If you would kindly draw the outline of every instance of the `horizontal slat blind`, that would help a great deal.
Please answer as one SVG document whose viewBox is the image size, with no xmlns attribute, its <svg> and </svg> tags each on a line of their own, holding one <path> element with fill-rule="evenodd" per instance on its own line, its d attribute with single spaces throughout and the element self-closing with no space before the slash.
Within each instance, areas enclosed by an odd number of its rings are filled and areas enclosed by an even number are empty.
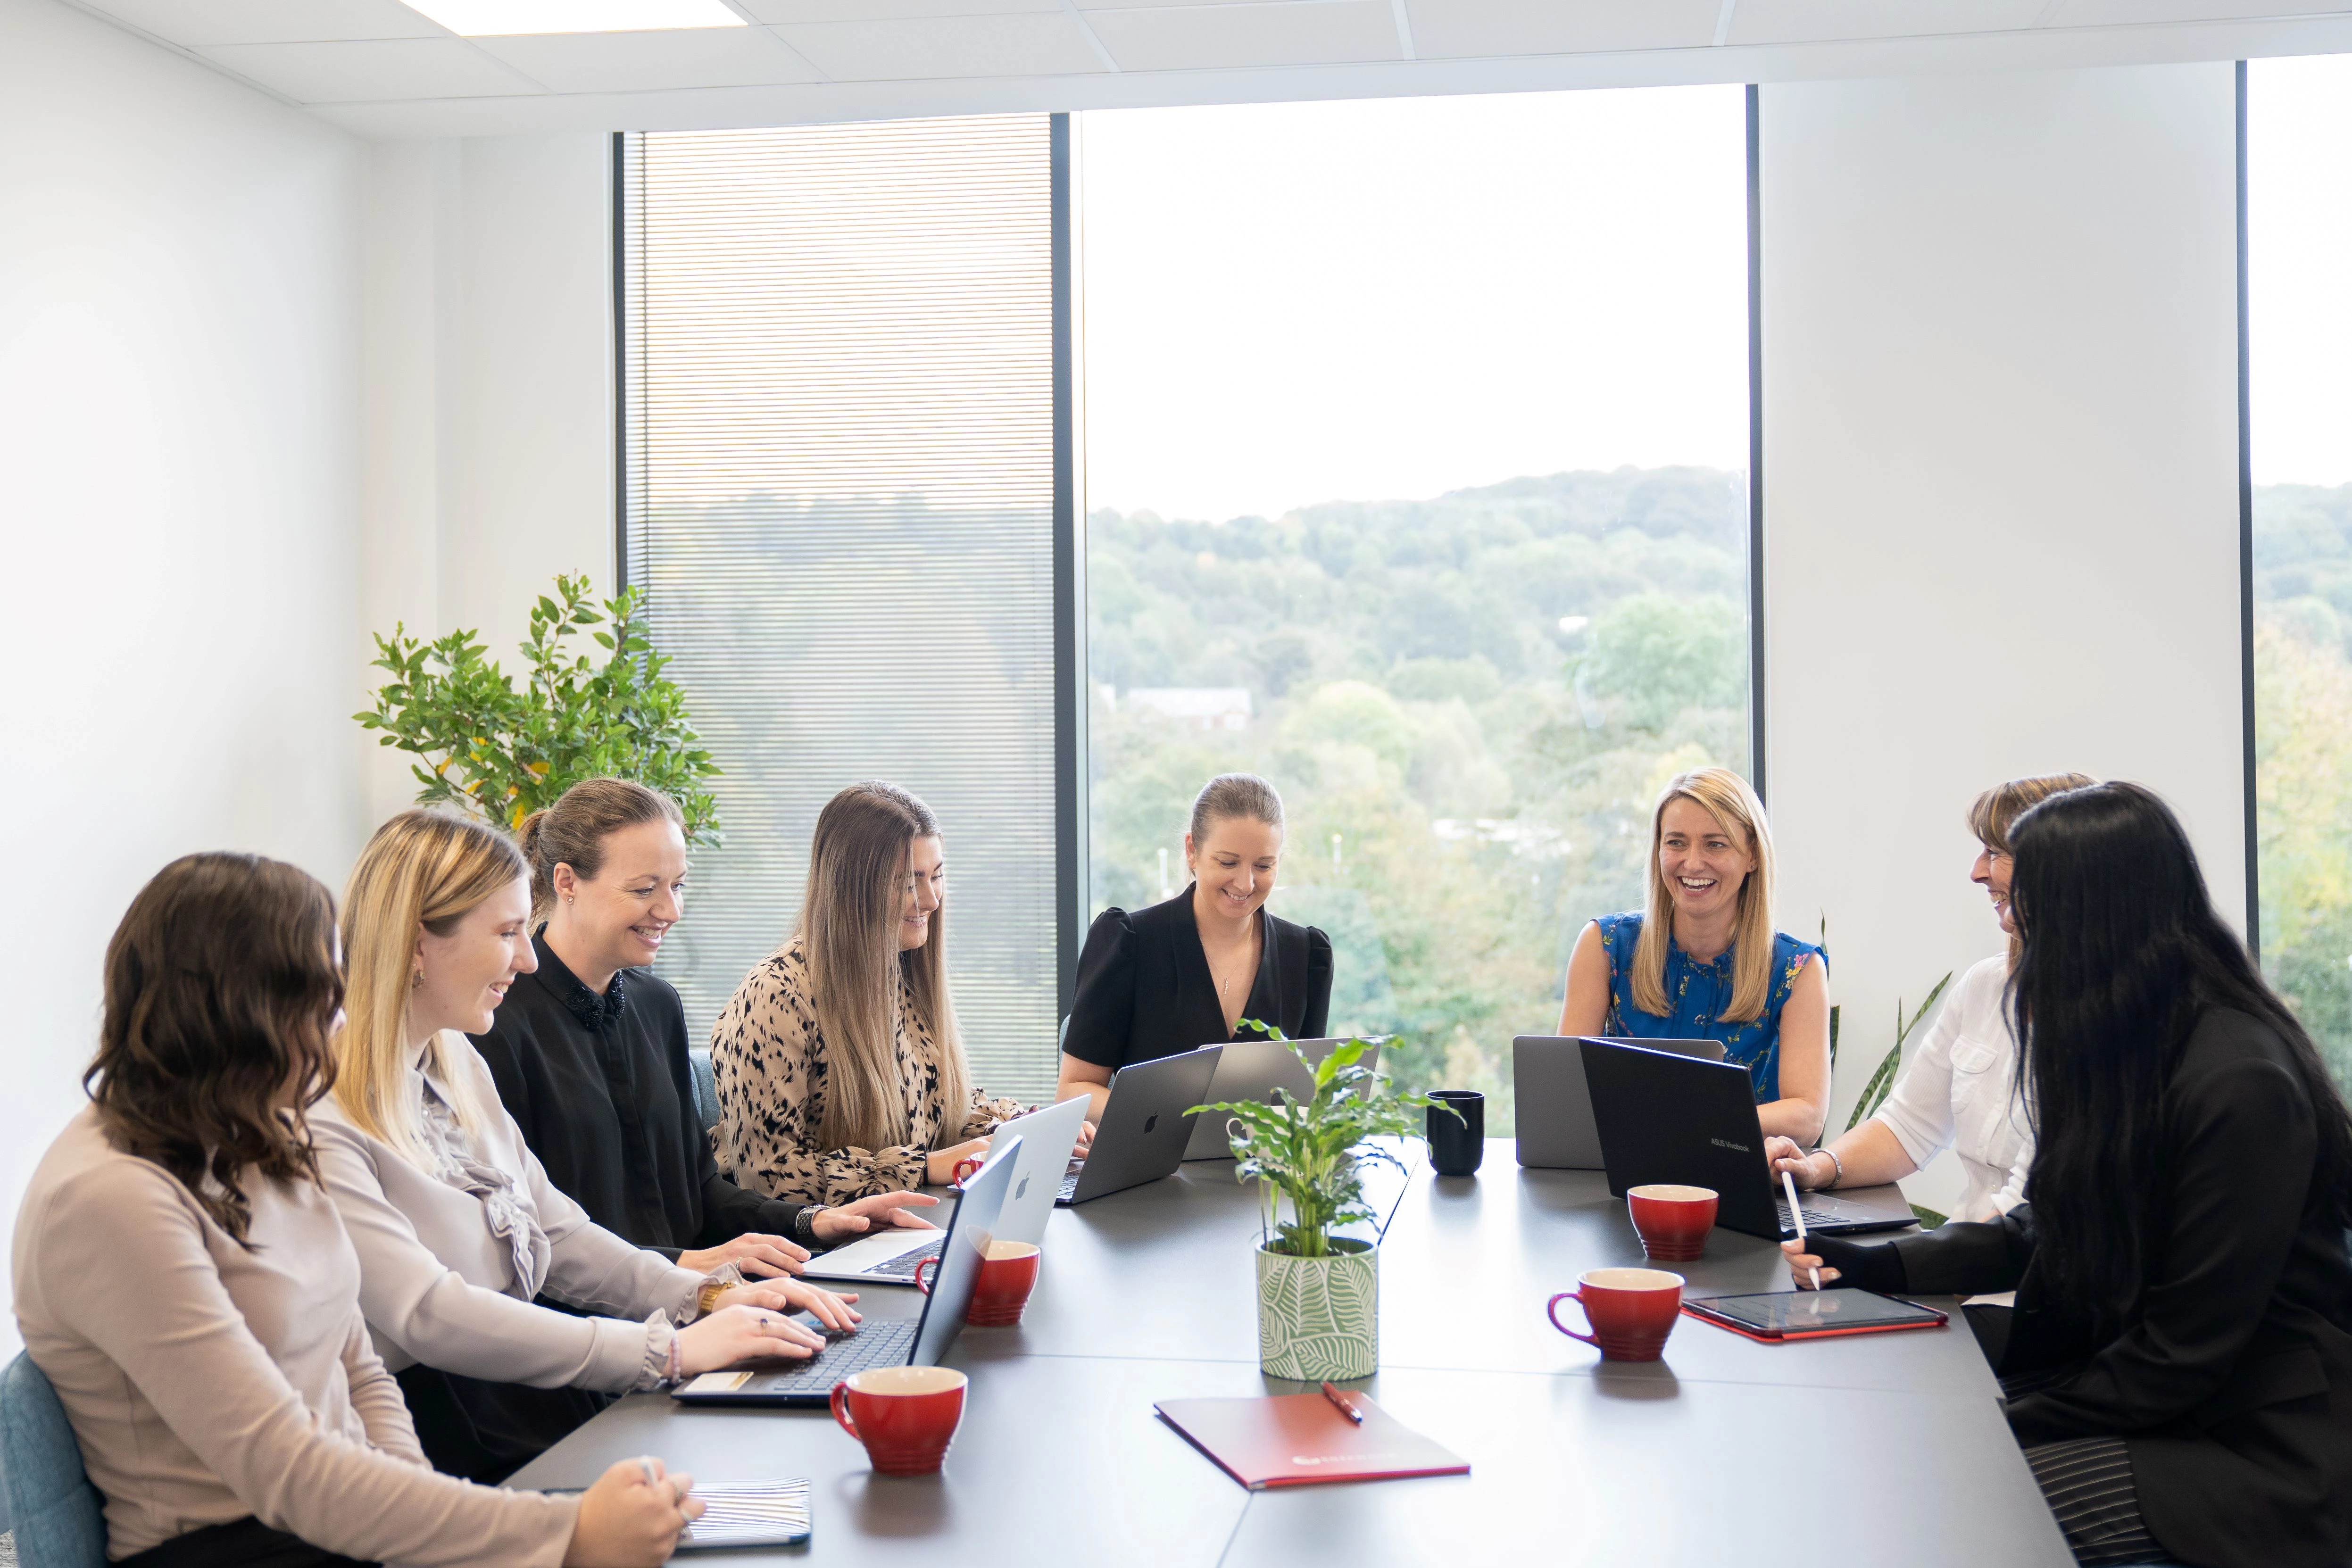
<svg viewBox="0 0 2352 1568">
<path fill-rule="evenodd" d="M 687 918 L 664 949 L 660 969 L 683 993 L 693 1031 L 706 1031 L 747 968 L 789 936 L 803 891 L 809 835 L 821 805 L 845 783 L 883 778 L 921 795 L 940 817 L 949 862 L 946 933 L 955 994 L 977 1080 L 992 1093 L 1043 1099 L 1055 1078 L 1051 180 L 1049 118 L 1030 116 L 627 137 L 622 207 L 625 499 L 628 580 L 647 591 L 649 625 L 724 776 L 716 785 L 726 843 L 695 856 Z"/>
</svg>

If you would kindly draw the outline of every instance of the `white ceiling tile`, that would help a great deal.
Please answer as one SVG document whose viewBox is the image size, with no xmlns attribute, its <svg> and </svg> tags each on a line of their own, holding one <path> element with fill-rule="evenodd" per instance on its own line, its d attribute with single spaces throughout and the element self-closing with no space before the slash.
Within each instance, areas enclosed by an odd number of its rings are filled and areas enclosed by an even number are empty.
<svg viewBox="0 0 2352 1568">
<path fill-rule="evenodd" d="M 2298 4 L 2296 0 L 2060 0 L 2042 20 L 2044 26 L 2084 26 L 2305 16 L 2329 13 L 2341 14 L 2344 6 L 2335 4 Z"/>
<path fill-rule="evenodd" d="M 1500 57 L 1709 46 L 1721 9 L 1720 0 L 1405 0 L 1417 56 L 1423 58 Z"/>
<path fill-rule="evenodd" d="M 776 24 L 843 22 L 1024 13 L 1057 13 L 1062 9 L 1060 0 L 734 0 L 735 4 L 759 22 Z"/>
<path fill-rule="evenodd" d="M 233 71 L 303 103 L 337 103 L 537 94 L 542 89 L 462 40 L 451 38 L 241 45 L 204 47 L 199 52 Z"/>
<path fill-rule="evenodd" d="M 763 29 L 753 27 L 483 37 L 474 45 L 556 93 L 623 92 L 803 83 L 821 79 L 807 63 Z"/>
<path fill-rule="evenodd" d="M 1173 70 L 1327 64 L 1402 58 L 1390 0 L 1285 0 L 1281 3 L 1199 5 L 1160 8 L 1105 10 L 1089 14 L 1088 22 L 1123 71 Z"/>
<path fill-rule="evenodd" d="M 1736 45 L 1943 35 L 2029 28 L 2048 6 L 2048 0 L 1906 0 L 1900 5 L 1882 0 L 1739 0 L 1726 42 Z"/>
<path fill-rule="evenodd" d="M 1100 59 L 1072 19 L 1057 12 L 1047 14 L 1005 15 L 808 24 L 777 26 L 776 33 L 834 80 L 897 80 L 1076 74 L 1102 70 Z"/>
<path fill-rule="evenodd" d="M 400 38 L 449 37 L 448 32 L 398 0 L 93 0 L 93 8 L 156 37 L 189 47 L 215 45 Z"/>
</svg>

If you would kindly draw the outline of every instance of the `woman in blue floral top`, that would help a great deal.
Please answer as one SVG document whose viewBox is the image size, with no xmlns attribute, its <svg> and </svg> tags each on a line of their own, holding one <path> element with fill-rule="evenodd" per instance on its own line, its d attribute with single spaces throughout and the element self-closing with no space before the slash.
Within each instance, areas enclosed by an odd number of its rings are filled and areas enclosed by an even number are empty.
<svg viewBox="0 0 2352 1568">
<path fill-rule="evenodd" d="M 1727 1059 L 1749 1071 L 1763 1131 L 1811 1146 L 1822 1133 L 1830 1085 L 1829 1010 L 1823 951 L 1772 928 L 1773 849 L 1761 804 L 1745 780 L 1727 768 L 1708 768 L 1680 774 L 1666 784 L 1654 811 L 1646 912 L 1603 915 L 1583 928 L 1571 956 L 1560 1034 L 1715 1040 L 1724 1043 Z"/>
</svg>

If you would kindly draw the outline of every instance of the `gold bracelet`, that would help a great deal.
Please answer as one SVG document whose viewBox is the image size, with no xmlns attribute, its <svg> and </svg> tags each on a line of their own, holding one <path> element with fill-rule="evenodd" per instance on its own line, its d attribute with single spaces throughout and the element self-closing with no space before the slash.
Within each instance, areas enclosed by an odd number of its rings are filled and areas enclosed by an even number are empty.
<svg viewBox="0 0 2352 1568">
<path fill-rule="evenodd" d="M 707 1315 L 714 1310 L 718 1299 L 732 1287 L 730 1281 L 719 1279 L 713 1279 L 705 1281 L 699 1288 L 696 1298 L 698 1315 Z"/>
</svg>

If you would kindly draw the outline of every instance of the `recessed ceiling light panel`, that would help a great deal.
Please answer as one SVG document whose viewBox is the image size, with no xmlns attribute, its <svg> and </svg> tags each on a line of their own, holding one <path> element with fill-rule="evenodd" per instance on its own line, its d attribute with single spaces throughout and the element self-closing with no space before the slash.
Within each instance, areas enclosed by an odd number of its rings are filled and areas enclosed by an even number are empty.
<svg viewBox="0 0 2352 1568">
<path fill-rule="evenodd" d="M 746 26 L 744 18 L 719 0 L 405 0 L 410 7 L 456 34 L 469 37 L 662 30 Z"/>
</svg>

